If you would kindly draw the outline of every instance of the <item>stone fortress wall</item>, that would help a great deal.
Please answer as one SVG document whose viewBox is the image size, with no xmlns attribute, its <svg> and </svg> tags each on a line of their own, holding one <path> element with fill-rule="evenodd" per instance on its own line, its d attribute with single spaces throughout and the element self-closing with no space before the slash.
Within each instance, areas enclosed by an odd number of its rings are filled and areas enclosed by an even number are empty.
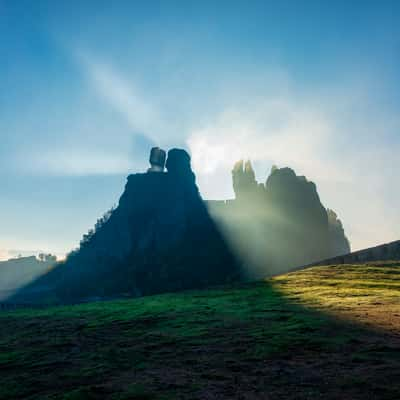
<svg viewBox="0 0 400 400">
<path fill-rule="evenodd" d="M 306 265 L 307 266 L 332 265 L 341 264 L 353 264 L 370 262 L 377 261 L 396 261 L 400 260 L 400 240 L 395 241 L 372 247 L 360 250 L 346 254 L 327 259 L 321 260 L 317 262 Z M 294 270 L 301 269 L 305 266 L 300 266 L 295 268 Z"/>
</svg>

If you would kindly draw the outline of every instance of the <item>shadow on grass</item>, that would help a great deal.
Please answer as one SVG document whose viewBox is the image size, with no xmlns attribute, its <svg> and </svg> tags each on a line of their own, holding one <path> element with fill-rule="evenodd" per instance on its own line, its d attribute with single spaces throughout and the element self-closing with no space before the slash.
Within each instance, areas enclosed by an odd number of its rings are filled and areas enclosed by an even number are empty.
<svg viewBox="0 0 400 400">
<path fill-rule="evenodd" d="M 42 310 L 27 309 L 0 314 L 0 398 L 81 399 L 219 399 L 223 398 L 260 399 L 272 398 L 307 399 L 311 398 L 346 399 L 400 399 L 400 340 L 398 332 L 364 327 L 356 322 L 347 321 L 316 309 L 311 305 L 302 305 L 297 288 L 305 292 L 315 290 L 298 276 L 298 288 L 292 280 L 291 292 L 287 290 L 287 280 L 239 284 L 205 290 L 181 292 L 134 299 L 55 307 Z M 314 279 L 326 280 L 326 273 L 315 273 Z M 331 297 L 335 295 L 336 286 L 328 286 Z M 346 280 L 346 272 L 344 267 L 338 272 Z M 389 300 L 384 295 L 381 302 Z"/>
</svg>

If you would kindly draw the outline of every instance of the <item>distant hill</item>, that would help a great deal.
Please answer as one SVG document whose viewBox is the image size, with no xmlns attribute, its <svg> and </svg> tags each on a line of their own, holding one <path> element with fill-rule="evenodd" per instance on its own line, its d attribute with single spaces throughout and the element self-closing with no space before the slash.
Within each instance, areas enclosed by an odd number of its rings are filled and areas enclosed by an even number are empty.
<svg viewBox="0 0 400 400">
<path fill-rule="evenodd" d="M 23 257 L 16 258 L 0 262 L 0 301 L 7 298 L 11 294 L 39 278 L 50 271 L 57 261 L 55 256 L 47 255 L 42 255 L 40 259 L 35 256 Z"/>
</svg>

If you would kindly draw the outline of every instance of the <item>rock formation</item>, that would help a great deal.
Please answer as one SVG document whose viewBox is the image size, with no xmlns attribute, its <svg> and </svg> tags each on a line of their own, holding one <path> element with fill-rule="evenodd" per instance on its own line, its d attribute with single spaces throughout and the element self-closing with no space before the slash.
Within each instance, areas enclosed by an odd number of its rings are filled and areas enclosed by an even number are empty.
<svg viewBox="0 0 400 400">
<path fill-rule="evenodd" d="M 250 161 L 236 163 L 232 172 L 235 200 L 203 202 L 197 188 L 188 153 L 180 149 L 171 149 L 165 162 L 166 154 L 162 149 L 152 148 L 150 156 L 150 167 L 146 173 L 136 173 L 129 176 L 123 193 L 116 209 L 110 210 L 82 240 L 79 249 L 70 253 L 66 260 L 21 293 L 39 293 L 35 288 L 47 288 L 46 297 L 63 302 L 71 302 L 122 295 L 139 296 L 149 294 L 204 287 L 251 278 L 259 278 L 285 271 L 297 265 L 301 265 L 351 251 L 342 226 L 335 213 L 326 210 L 321 203 L 315 185 L 289 168 L 273 168 L 265 184 L 257 182 Z"/>
<path fill-rule="evenodd" d="M 273 167 L 265 184 L 258 184 L 255 178 L 255 174 L 250 162 L 239 161 L 234 165 L 232 176 L 235 199 L 223 202 L 208 201 L 210 213 L 218 221 L 231 244 L 238 251 L 238 255 L 246 266 L 250 277 L 257 278 L 286 271 L 296 265 L 303 265 L 324 258 L 346 253 L 351 250 L 340 221 L 332 211 L 327 211 L 321 203 L 314 183 L 309 181 L 303 176 L 297 176 L 292 169 Z"/>
<path fill-rule="evenodd" d="M 190 164 L 190 157 L 186 151 L 178 149 L 169 150 L 166 164 L 167 172 L 163 172 L 163 158 L 161 149 L 153 149 L 151 155 L 152 168 L 146 173 L 138 173 L 130 175 L 118 205 L 101 227 L 82 243 L 79 250 L 70 254 L 62 268 L 62 278 L 57 288 L 58 295 L 64 301 L 94 296 L 107 296 L 125 293 L 134 296 L 203 287 L 232 281 L 240 278 L 239 268 L 200 196 Z"/>
<path fill-rule="evenodd" d="M 332 209 L 327 209 L 328 220 L 328 224 L 330 240 L 330 252 L 329 257 L 334 257 L 340 255 L 346 254 L 350 252 L 350 245 L 349 241 L 346 236 L 344 230 L 342 223 L 340 219 L 338 219 L 337 215 Z"/>
<path fill-rule="evenodd" d="M 149 162 L 151 166 L 148 170 L 147 172 L 164 172 L 166 156 L 166 154 L 164 150 L 157 147 L 153 147 L 150 153 Z"/>
</svg>

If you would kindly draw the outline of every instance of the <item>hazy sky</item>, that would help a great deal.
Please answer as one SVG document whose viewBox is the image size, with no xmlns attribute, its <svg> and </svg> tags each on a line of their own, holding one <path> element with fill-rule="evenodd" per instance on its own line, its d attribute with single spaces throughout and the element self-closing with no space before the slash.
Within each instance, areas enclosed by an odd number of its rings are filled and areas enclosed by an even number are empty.
<svg viewBox="0 0 400 400">
<path fill-rule="evenodd" d="M 226 198 L 232 196 L 230 172 L 234 160 L 251 157 L 260 181 L 265 181 L 272 165 L 289 166 L 316 183 L 324 205 L 335 210 L 341 219 L 354 249 L 400 238 L 399 185 L 400 119 L 400 1 L 349 1 L 182 1 L 8 1 L 0 0 L 0 258 L 42 250 L 62 254 L 77 246 L 81 237 L 103 213 L 118 201 L 129 173 L 146 170 L 148 153 L 152 145 L 187 148 L 191 153 L 198 184 L 205 198 Z"/>
</svg>

